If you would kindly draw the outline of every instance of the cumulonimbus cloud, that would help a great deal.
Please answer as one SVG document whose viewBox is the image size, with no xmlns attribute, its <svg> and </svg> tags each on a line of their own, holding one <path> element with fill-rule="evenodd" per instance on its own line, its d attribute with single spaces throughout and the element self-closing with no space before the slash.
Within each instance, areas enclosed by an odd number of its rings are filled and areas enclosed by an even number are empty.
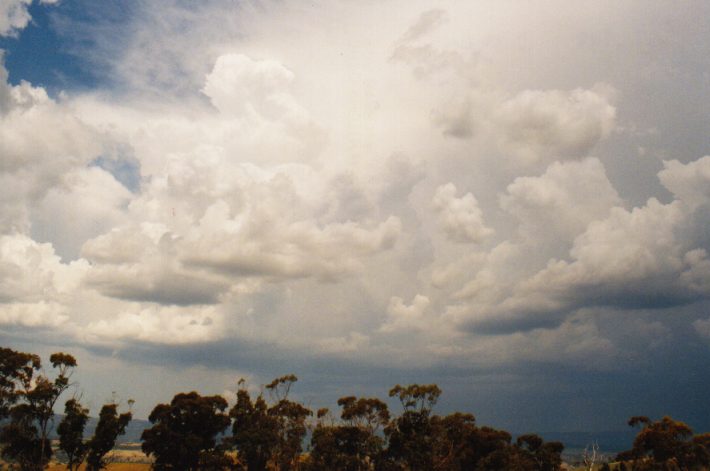
<svg viewBox="0 0 710 471">
<path fill-rule="evenodd" d="M 604 308 L 616 313 L 706 302 L 708 297 L 708 239 L 702 215 L 708 204 L 708 158 L 661 161 L 666 154 L 654 154 L 663 188 L 649 189 L 646 204 L 630 204 L 627 187 L 636 183 L 635 176 L 618 171 L 640 134 L 629 121 L 629 85 L 599 69 L 589 73 L 548 57 L 544 68 L 521 74 L 518 59 L 528 51 L 505 33 L 514 27 L 536 37 L 554 55 L 561 43 L 511 17 L 508 6 L 492 8 L 449 1 L 435 9 L 423 1 L 411 6 L 396 1 L 356 8 L 346 2 L 318 2 L 312 11 L 286 3 L 224 13 L 225 2 L 214 1 L 191 10 L 177 2 L 156 6 L 141 3 L 127 47 L 101 62 L 123 86 L 108 93 L 73 92 L 56 97 L 29 83 L 9 84 L 6 70 L 0 68 L 0 229 L 3 235 L 1 324 L 33 329 L 56 325 L 90 344 L 206 344 L 238 338 L 296 349 L 317 345 L 323 355 L 347 355 L 367 361 L 459 361 L 513 363 L 522 356 L 551 362 L 559 351 L 577 359 L 593 351 L 608 359 L 622 350 L 589 312 Z M 0 14 L 0 34 L 9 34 L 26 24 L 26 2 L 14 2 L 14 16 Z M 570 18 L 583 26 L 590 21 L 566 7 Z M 338 28 L 322 28 L 322 18 L 334 18 Z M 579 339 L 577 349 L 563 337 Z M 475 342 L 492 350 L 485 356 Z"/>
</svg>

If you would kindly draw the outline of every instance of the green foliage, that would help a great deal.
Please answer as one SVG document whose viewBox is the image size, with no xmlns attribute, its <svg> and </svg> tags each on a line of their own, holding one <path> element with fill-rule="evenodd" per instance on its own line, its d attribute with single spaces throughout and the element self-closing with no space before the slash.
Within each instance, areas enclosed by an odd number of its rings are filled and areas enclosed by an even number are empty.
<svg viewBox="0 0 710 471">
<path fill-rule="evenodd" d="M 229 415 L 233 419 L 231 443 L 238 451 L 239 460 L 251 471 L 261 471 L 265 470 L 268 462 L 279 441 L 279 424 L 276 418 L 269 414 L 267 402 L 260 396 L 252 402 L 249 393 L 242 389 L 237 392 L 237 403 L 230 411 Z"/>
<path fill-rule="evenodd" d="M 359 471 L 369 469 L 369 463 L 373 462 L 379 450 L 377 446 L 370 446 L 370 435 L 364 430 L 358 427 L 342 425 L 344 426 L 319 426 L 315 428 L 311 440 L 312 449 L 310 455 L 309 469 L 323 471 L 335 469 L 346 471 Z"/>
<path fill-rule="evenodd" d="M 268 414 L 272 417 L 276 419 L 277 427 L 277 445 L 273 454 L 273 460 L 278 469 L 285 471 L 297 468 L 302 450 L 302 446 L 303 440 L 307 432 L 306 420 L 312 413 L 309 409 L 296 402 L 285 399 L 283 399 L 268 409 Z"/>
<path fill-rule="evenodd" d="M 519 437 L 516 441 L 516 446 L 523 459 L 533 464 L 529 469 L 541 471 L 554 471 L 560 469 L 561 463 L 561 456 L 564 446 L 559 442 L 551 442 L 545 443 L 542 438 L 534 434 L 527 434 Z"/>
<path fill-rule="evenodd" d="M 271 399 L 268 403 L 261 394 L 253 399 L 245 388 L 238 391 L 236 405 L 227 413 L 227 402 L 220 396 L 201 396 L 195 392 L 177 394 L 169 404 L 157 404 L 149 418 L 153 425 L 141 435 L 143 452 L 156 458 L 152 468 L 162 470 L 207 470 L 284 471 L 301 469 L 305 471 L 429 471 L 560 471 L 563 446 L 560 442 L 546 442 L 535 434 L 522 435 L 513 442 L 508 432 L 487 427 L 478 427 L 474 415 L 456 412 L 447 416 L 433 415 L 433 409 L 442 392 L 437 385 L 396 385 L 388 393 L 402 404 L 401 414 L 392 418 L 386 404 L 377 398 L 342 397 L 337 401 L 342 411 L 336 421 L 327 409 L 318 409 L 315 424 L 308 421 L 312 410 L 287 397 L 297 377 L 291 374 L 277 378 L 264 387 Z M 0 442 L 2 457 L 23 470 L 39 471 L 45 467 L 52 455 L 48 434 L 57 400 L 70 385 L 70 378 L 77 361 L 70 354 L 56 353 L 50 356 L 50 362 L 57 372 L 53 379 L 43 373 L 39 356 L 0 347 Z M 669 417 L 654 421 L 642 415 L 629 418 L 629 425 L 640 429 L 631 449 L 618 455 L 616 464 L 603 463 L 599 468 L 636 471 L 696 471 L 710 468 L 710 434 L 694 435 L 690 427 Z M 102 406 L 95 435 L 87 443 L 82 439 L 89 412 L 75 398 L 65 402 L 64 416 L 58 428 L 59 448 L 68 456 L 68 470 L 73 471 L 86 459 L 88 470 L 95 471 L 107 466 L 105 458 L 131 419 L 131 412 L 119 414 L 115 403 Z M 302 443 L 311 428 L 310 453 L 303 455 Z M 231 424 L 232 436 L 217 439 Z M 226 452 L 234 448 L 238 453 L 236 459 Z"/>
<path fill-rule="evenodd" d="M 297 382 L 298 378 L 293 374 L 289 374 L 275 379 L 270 383 L 264 387 L 272 394 L 276 396 L 276 400 L 286 399 L 293 383 Z"/>
<path fill-rule="evenodd" d="M 633 471 L 677 470 L 684 471 L 706 469 L 710 464 L 710 436 L 706 434 L 693 437 L 693 431 L 689 426 L 682 422 L 674 420 L 667 416 L 657 421 L 651 421 L 648 417 L 638 416 L 632 418 L 627 422 L 631 427 L 642 426 L 635 439 L 631 450 L 618 454 L 617 459 L 623 461 L 631 462 Z"/>
<path fill-rule="evenodd" d="M 14 416 L 9 424 L 5 425 L 0 433 L 0 442 L 3 446 L 2 453 L 3 458 L 7 459 L 17 464 L 21 470 L 35 471 L 43 469 L 44 465 L 48 462 L 51 455 L 50 441 L 41 439 L 38 432 L 38 428 L 27 418 L 31 415 L 23 412 L 20 417 Z M 20 411 L 16 407 L 15 412 Z"/>
<path fill-rule="evenodd" d="M 414 471 L 432 469 L 435 439 L 430 414 L 442 391 L 435 384 L 425 385 L 413 384 L 405 387 L 397 385 L 389 391 L 389 396 L 398 398 L 404 409 L 402 415 L 394 419 L 386 426 L 384 431 L 389 444 L 386 455 L 390 466 L 399 466 Z"/>
<path fill-rule="evenodd" d="M 41 363 L 39 356 L 15 351 L 8 348 L 4 348 L 0 347 L 0 420 L 8 418 L 10 414 L 11 407 L 16 403 L 20 396 L 17 392 L 18 388 L 28 389 L 35 371 L 40 369 Z"/>
<path fill-rule="evenodd" d="M 352 395 L 338 399 L 338 405 L 342 407 L 341 418 L 347 425 L 364 429 L 369 433 L 374 435 L 379 429 L 385 427 L 389 422 L 390 416 L 388 408 L 386 404 L 377 398 L 356 398 Z"/>
<path fill-rule="evenodd" d="M 72 355 L 61 353 L 54 353 L 49 360 L 59 373 L 53 380 L 43 374 L 34 374 L 42 369 L 39 356 L 13 351 L 2 347 L 0 351 L 0 368 L 2 375 L 0 379 L 0 413 L 10 418 L 10 422 L 0 431 L 0 444 L 3 445 L 2 454 L 3 458 L 16 462 L 23 470 L 40 470 L 49 462 L 52 452 L 48 436 L 54 413 L 53 408 L 59 398 L 68 387 L 72 369 L 78 364 Z"/>
<path fill-rule="evenodd" d="M 336 425 L 319 422 L 312 434 L 309 470 L 320 470 L 341 469 L 347 471 L 358 471 L 370 469 L 379 461 L 383 452 L 384 442 L 383 438 L 377 435 L 377 431 L 389 423 L 389 412 L 385 403 L 375 398 L 356 398 L 352 395 L 338 399 L 338 403 L 342 408 L 341 417 L 342 425 Z M 327 410 L 323 409 L 318 412 L 318 418 L 322 419 L 327 416 Z"/>
<path fill-rule="evenodd" d="M 93 438 L 86 444 L 87 452 L 87 464 L 86 469 L 90 471 L 96 471 L 106 467 L 106 462 L 105 457 L 108 452 L 113 449 L 118 436 L 125 433 L 125 429 L 132 418 L 131 412 L 123 413 L 119 415 L 117 411 L 117 404 L 107 404 L 102 407 L 99 415 L 99 419 Z"/>
<path fill-rule="evenodd" d="M 454 471 L 495 471 L 506 470 L 529 471 L 556 471 L 561 469 L 562 444 L 557 442 L 546 443 L 539 436 L 530 434 L 522 436 L 513 444 L 509 433 L 486 427 L 477 428 L 474 415 L 457 412 L 447 416 L 432 415 L 432 410 L 442 391 L 435 385 L 413 385 L 406 386 L 397 385 L 390 390 L 390 396 L 398 398 L 403 408 L 399 416 L 391 418 L 385 404 L 377 399 L 358 399 L 352 396 L 342 397 L 337 403 L 343 408 L 338 425 L 328 421 L 329 413 L 326 408 L 318 411 L 318 422 L 313 432 L 308 463 L 308 471 L 342 470 L 349 471 L 377 470 L 382 471 L 406 471 L 429 470 Z M 384 439 L 376 433 L 381 426 L 384 430 Z"/>
<path fill-rule="evenodd" d="M 432 469 L 435 438 L 433 433 L 433 429 L 428 411 L 412 410 L 405 410 L 400 416 L 396 418 L 384 429 L 388 442 L 387 458 L 395 464 L 411 471 L 423 471 Z"/>
<path fill-rule="evenodd" d="M 88 419 L 88 409 L 83 408 L 77 399 L 70 399 L 65 403 L 64 416 L 58 427 L 57 431 L 60 438 L 59 447 L 67 456 L 68 462 L 67 464 L 69 471 L 76 470 L 83 460 L 87 449 L 83 439 L 84 430 Z"/>
<path fill-rule="evenodd" d="M 237 393 L 237 402 L 230 412 L 230 416 L 233 420 L 233 437 L 227 442 L 237 449 L 240 462 L 250 470 L 264 470 L 269 467 L 284 470 L 296 469 L 299 465 L 303 440 L 307 432 L 306 420 L 312 413 L 309 409 L 296 402 L 288 400 L 288 394 L 293 383 L 297 382 L 297 376 L 290 374 L 274 380 L 265 386 L 275 403 L 269 406 L 261 394 L 253 402 L 247 390 L 241 388 Z"/>
<path fill-rule="evenodd" d="M 146 454 L 155 456 L 154 468 L 160 470 L 200 470 L 200 462 L 220 460 L 224 455 L 224 451 L 217 447 L 217 435 L 223 432 L 230 424 L 230 418 L 225 412 L 228 403 L 220 396 L 202 396 L 195 392 L 177 394 L 169 404 L 159 404 L 154 408 L 149 417 L 150 422 L 154 424 L 151 428 L 144 430 L 142 434 L 142 449 Z"/>
<path fill-rule="evenodd" d="M 477 456 L 473 446 L 476 442 L 477 429 L 474 416 L 470 414 L 455 413 L 444 417 L 434 416 L 431 421 L 434 435 L 433 464 L 436 469 L 458 470 L 473 469 L 475 465 Z"/>
<path fill-rule="evenodd" d="M 421 412 L 427 411 L 427 415 L 436 403 L 441 394 L 441 390 L 436 384 L 424 385 L 413 384 L 405 387 L 398 385 L 394 386 L 389 392 L 389 397 L 397 397 L 405 411 L 419 410 Z"/>
</svg>

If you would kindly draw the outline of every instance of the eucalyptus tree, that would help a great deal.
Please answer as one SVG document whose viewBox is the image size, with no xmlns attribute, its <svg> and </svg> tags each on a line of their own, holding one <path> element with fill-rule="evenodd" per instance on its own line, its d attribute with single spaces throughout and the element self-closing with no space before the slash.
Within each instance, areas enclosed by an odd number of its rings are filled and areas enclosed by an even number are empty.
<svg viewBox="0 0 710 471">
<path fill-rule="evenodd" d="M 96 471 L 107 466 L 106 456 L 114 447 L 118 436 L 123 435 L 128 424 L 132 418 L 132 414 L 130 411 L 119 414 L 117 409 L 118 405 L 113 403 L 103 405 L 99 415 L 99 419 L 93 436 L 86 445 L 87 453 L 86 459 L 87 463 L 86 469 L 89 471 Z"/>
<path fill-rule="evenodd" d="M 218 442 L 218 436 L 226 430 L 230 423 L 230 418 L 225 411 L 229 405 L 222 396 L 202 396 L 196 392 L 176 394 L 169 404 L 158 404 L 151 413 L 148 420 L 154 425 L 143 431 L 141 436 L 143 452 L 155 458 L 154 469 L 161 470 L 179 470 L 190 471 L 206 468 L 205 463 L 211 463 L 210 467 L 220 467 L 216 463 L 226 464 L 229 460 L 224 453 L 224 449 Z"/>
<path fill-rule="evenodd" d="M 2 452 L 3 458 L 16 462 L 22 470 L 40 470 L 48 463 L 52 455 L 49 435 L 54 415 L 54 407 L 59 398 L 70 386 L 70 377 L 77 362 L 73 356 L 63 353 L 55 353 L 50 356 L 50 362 L 57 371 L 57 375 L 52 379 L 42 370 L 40 358 L 36 355 L 26 354 L 3 348 L 2 355 L 2 391 L 3 413 L 10 419 L 0 432 L 0 443 L 3 447 Z"/>
<path fill-rule="evenodd" d="M 63 451 L 67 457 L 67 466 L 70 471 L 77 469 L 84 459 L 87 449 L 84 439 L 84 432 L 88 418 L 89 410 L 83 407 L 77 398 L 72 398 L 65 403 L 64 416 L 57 429 L 59 437 L 59 449 Z"/>
</svg>

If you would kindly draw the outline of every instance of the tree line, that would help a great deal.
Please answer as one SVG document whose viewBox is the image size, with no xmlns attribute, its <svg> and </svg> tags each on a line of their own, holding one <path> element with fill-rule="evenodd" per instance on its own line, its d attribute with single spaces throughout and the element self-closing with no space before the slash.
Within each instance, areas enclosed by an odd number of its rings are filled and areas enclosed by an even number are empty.
<svg viewBox="0 0 710 471">
<path fill-rule="evenodd" d="M 394 416 L 385 402 L 377 398 L 341 397 L 337 402 L 339 410 L 318 409 L 314 411 L 289 397 L 290 389 L 297 380 L 296 375 L 286 375 L 272 381 L 258 394 L 250 394 L 243 379 L 239 381 L 235 404 L 231 407 L 222 396 L 203 396 L 194 391 L 175 395 L 170 403 L 156 405 L 149 417 L 151 425 L 140 435 L 143 453 L 153 458 L 152 468 L 156 470 L 331 471 L 464 471 L 557 471 L 561 469 L 563 445 L 559 442 L 545 442 L 539 435 L 527 434 L 515 438 L 506 431 L 478 425 L 473 414 L 457 412 L 444 416 L 434 414 L 433 409 L 442 392 L 437 385 L 395 385 L 388 396 L 399 401 L 401 410 Z M 49 436 L 58 399 L 69 388 L 72 371 L 78 364 L 73 356 L 62 353 L 51 354 L 49 361 L 56 372 L 51 378 L 43 369 L 39 356 L 0 347 L 0 443 L 2 458 L 22 470 L 42 470 L 54 455 Z M 625 470 L 701 470 L 710 466 L 710 434 L 694 435 L 688 426 L 667 417 L 655 422 L 645 417 L 633 417 L 629 424 L 642 427 L 631 449 L 617 456 Z M 76 470 L 82 464 L 91 471 L 107 467 L 107 455 L 132 418 L 131 411 L 119 412 L 119 405 L 114 402 L 103 405 L 93 437 L 86 438 L 84 433 L 90 412 L 75 396 L 65 402 L 63 415 L 56 430 L 68 470 Z"/>
</svg>

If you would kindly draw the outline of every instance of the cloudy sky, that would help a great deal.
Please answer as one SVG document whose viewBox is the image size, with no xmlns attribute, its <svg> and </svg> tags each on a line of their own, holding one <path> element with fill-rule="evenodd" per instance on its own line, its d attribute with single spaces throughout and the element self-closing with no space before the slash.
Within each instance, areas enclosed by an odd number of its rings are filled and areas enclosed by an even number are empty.
<svg viewBox="0 0 710 471">
<path fill-rule="evenodd" d="M 331 405 L 342 394 L 384 395 L 394 383 L 438 383 L 444 391 L 439 411 L 471 410 L 481 422 L 518 431 L 623 429 L 627 416 L 672 414 L 701 430 L 710 430 L 710 161 L 710 3 L 703 1 L 617 1 L 239 0 L 180 1 L 0 0 L 0 271 L 0 343 L 41 354 L 62 350 L 76 354 L 80 365 L 75 377 L 93 413 L 115 391 L 119 398 L 135 397 L 139 417 L 181 390 L 227 394 L 242 376 L 257 388 L 278 374 L 298 374 L 297 397 L 313 406 Z"/>
</svg>

